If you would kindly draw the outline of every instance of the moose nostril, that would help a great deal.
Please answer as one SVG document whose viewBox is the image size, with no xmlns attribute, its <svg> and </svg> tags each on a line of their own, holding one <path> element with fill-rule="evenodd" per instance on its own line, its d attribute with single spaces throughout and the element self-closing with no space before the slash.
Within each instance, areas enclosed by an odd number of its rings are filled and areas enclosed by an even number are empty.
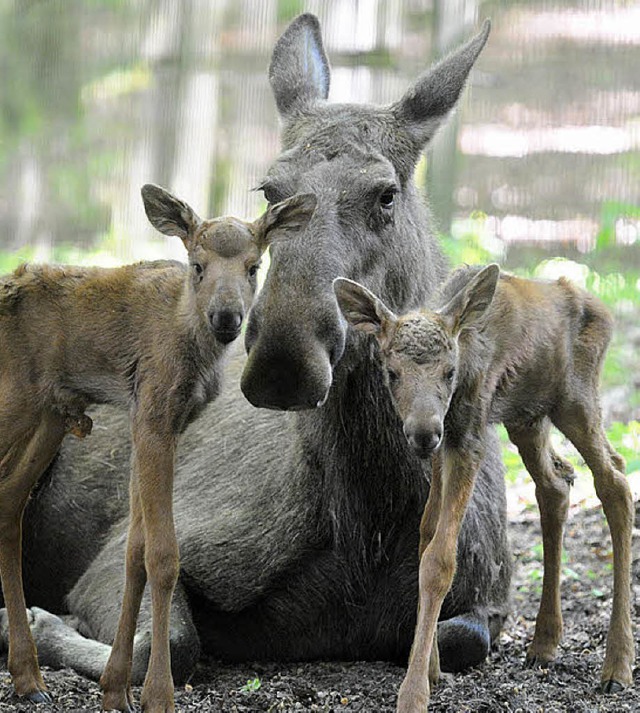
<svg viewBox="0 0 640 713">
<path fill-rule="evenodd" d="M 242 316 L 239 312 L 225 311 L 219 311 L 221 312 L 216 312 L 211 315 L 211 323 L 215 330 L 226 331 L 236 331 L 240 328 L 242 321 Z"/>
<path fill-rule="evenodd" d="M 432 428 L 421 428 L 416 424 L 408 420 L 403 426 L 404 435 L 412 449 L 421 457 L 425 457 L 440 446 L 442 436 L 442 427 L 438 424 L 432 424 Z"/>
<path fill-rule="evenodd" d="M 426 433 L 423 439 L 424 446 L 426 450 L 435 450 L 438 446 L 440 442 L 441 436 L 440 432 L 434 432 Z"/>
<path fill-rule="evenodd" d="M 212 327 L 217 339 L 223 343 L 226 344 L 232 341 L 238 336 L 244 315 L 240 312 L 227 310 L 212 313 L 210 318 Z"/>
</svg>

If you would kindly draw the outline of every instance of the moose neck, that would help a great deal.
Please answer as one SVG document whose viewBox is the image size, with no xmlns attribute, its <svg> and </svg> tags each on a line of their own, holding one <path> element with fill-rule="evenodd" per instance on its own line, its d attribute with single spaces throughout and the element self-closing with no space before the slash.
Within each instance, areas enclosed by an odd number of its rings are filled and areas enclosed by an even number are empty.
<svg viewBox="0 0 640 713">
<path fill-rule="evenodd" d="M 354 532 L 337 533 L 338 523 L 360 524 L 360 537 L 372 537 L 374 533 L 391 528 L 401 512 L 408 514 L 422 507 L 428 488 L 423 466 L 407 444 L 384 378 L 377 351 L 372 339 L 350 330 L 344 356 L 334 369 L 334 379 L 326 405 L 314 411 L 298 412 L 298 425 L 305 453 L 312 454 L 323 473 L 322 499 L 324 507 L 333 514 L 333 538 L 353 538 Z M 399 244 L 406 246 L 406 253 L 401 255 L 391 279 L 389 269 L 383 284 L 375 285 L 399 313 L 424 305 L 445 275 L 445 262 L 439 247 L 429 235 L 428 211 L 410 187 L 411 220 L 403 222 L 406 228 L 395 236 Z"/>
</svg>

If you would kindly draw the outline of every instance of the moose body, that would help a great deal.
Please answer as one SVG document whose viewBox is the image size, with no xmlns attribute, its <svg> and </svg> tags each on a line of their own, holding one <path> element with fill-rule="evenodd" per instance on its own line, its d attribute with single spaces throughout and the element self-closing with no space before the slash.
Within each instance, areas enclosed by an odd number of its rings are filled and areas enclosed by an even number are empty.
<svg viewBox="0 0 640 713">
<path fill-rule="evenodd" d="M 632 496 L 624 474 L 624 460 L 610 446 L 602 425 L 598 391 L 600 374 L 612 329 L 612 318 L 599 300 L 562 278 L 553 283 L 535 282 L 500 273 L 497 264 L 484 268 L 460 268 L 445 283 L 433 309 L 397 316 L 381 301 L 358 283 L 336 279 L 335 288 L 344 316 L 358 330 L 376 335 L 392 392 L 406 438 L 419 456 L 434 459 L 432 487 L 421 525 L 419 618 L 407 675 L 400 689 L 398 711 L 404 713 L 424 712 L 429 698 L 429 680 L 437 680 L 437 643 L 434 634 L 441 603 L 453 579 L 457 536 L 485 448 L 488 423 L 503 422 L 536 485 L 536 497 L 540 508 L 544 550 L 544 581 L 535 634 L 526 657 L 531 664 L 545 664 L 553 660 L 561 637 L 560 579 L 563 527 L 566 520 L 573 469 L 550 446 L 549 431 L 552 422 L 572 441 L 590 468 L 611 529 L 614 555 L 614 600 L 602 678 L 603 691 L 615 691 L 632 682 L 634 649 L 630 610 L 630 564 L 633 515 Z"/>
<path fill-rule="evenodd" d="M 128 710 L 131 703 L 129 683 L 133 641 L 139 606 L 148 577 L 153 600 L 153 630 L 149 668 L 142 701 L 148 711 L 172 710 L 173 696 L 169 658 L 169 607 L 178 572 L 178 549 L 173 526 L 172 501 L 174 458 L 177 436 L 220 391 L 221 358 L 227 344 L 237 337 L 244 314 L 253 299 L 259 258 L 272 234 L 313 211 L 314 196 L 298 197 L 269 209 L 263 217 L 251 224 L 230 218 L 201 221 L 188 205 L 156 186 L 148 185 L 142 189 L 148 217 L 161 232 L 182 237 L 189 254 L 190 268 L 167 262 L 146 263 L 111 269 L 44 266 L 23 266 L 0 283 L 0 430 L 3 436 L 0 467 L 0 570 L 9 623 L 9 665 L 16 691 L 36 701 L 47 700 L 28 623 L 22 586 L 20 551 L 22 513 L 31 488 L 49 464 L 67 431 L 84 437 L 93 425 L 84 410 L 92 403 L 111 403 L 130 409 L 134 447 L 124 597 L 120 621 L 109 663 L 101 679 L 105 709 Z"/>
<path fill-rule="evenodd" d="M 419 306 L 446 274 L 445 262 L 431 231 L 428 212 L 412 183 L 412 171 L 423 146 L 452 107 L 486 38 L 489 28 L 423 77 L 394 108 L 326 103 L 330 75 L 316 18 L 304 14 L 291 24 L 276 45 L 269 74 L 283 121 L 283 150 L 262 184 L 268 201 L 274 204 L 297 193 L 314 193 L 318 204 L 308 227 L 273 245 L 270 269 L 245 336 L 250 355 L 246 363 L 238 356 L 229 366 L 229 385 L 186 431 L 176 464 L 175 521 L 181 556 L 181 574 L 173 603 L 171 636 L 173 675 L 183 680 L 192 670 L 201 647 L 225 660 L 407 659 L 415 623 L 418 561 L 418 525 L 428 492 L 430 472 L 402 437 L 378 359 L 338 314 L 331 280 L 345 274 L 381 290 L 398 310 Z M 125 469 L 128 453 L 124 424 L 114 415 L 100 414 L 110 430 L 94 430 L 91 453 L 68 441 L 29 510 L 27 540 L 35 564 L 26 573 L 27 585 L 52 607 L 66 592 L 69 610 L 80 622 L 80 634 L 42 610 L 32 609 L 34 630 L 42 660 L 54 666 L 69 665 L 92 677 L 104 664 L 114 636 L 125 534 L 122 509 L 109 510 L 117 480 L 104 478 L 105 472 Z M 505 492 L 497 439 L 491 438 L 460 537 L 458 574 L 443 607 L 439 632 L 443 668 L 457 670 L 483 660 L 507 613 L 511 563 L 506 534 Z M 145 599 L 135 641 L 132 679 L 137 681 L 149 651 L 149 610 Z M 75 552 L 71 561 L 54 571 L 60 559 L 41 535 L 43 521 L 57 529 L 61 549 Z M 82 481 L 73 509 L 66 502 L 73 483 Z M 237 392 L 242 369 L 241 386 L 254 404 L 278 410 L 256 409 Z M 85 533 L 83 548 L 66 532 Z"/>
</svg>

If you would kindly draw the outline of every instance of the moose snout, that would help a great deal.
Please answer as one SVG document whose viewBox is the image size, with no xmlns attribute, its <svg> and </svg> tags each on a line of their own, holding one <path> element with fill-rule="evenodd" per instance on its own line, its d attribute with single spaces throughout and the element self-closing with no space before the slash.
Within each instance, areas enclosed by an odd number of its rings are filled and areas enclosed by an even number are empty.
<svg viewBox="0 0 640 713">
<path fill-rule="evenodd" d="M 439 417 L 434 416 L 424 419 L 419 419 L 410 415 L 404 423 L 403 430 L 409 444 L 420 458 L 425 458 L 438 448 L 442 440 L 443 426 Z"/>
<path fill-rule="evenodd" d="M 214 311 L 210 315 L 211 326 L 217 340 L 226 345 L 235 339 L 239 335 L 244 315 L 240 308 L 230 309 L 227 308 Z"/>
</svg>

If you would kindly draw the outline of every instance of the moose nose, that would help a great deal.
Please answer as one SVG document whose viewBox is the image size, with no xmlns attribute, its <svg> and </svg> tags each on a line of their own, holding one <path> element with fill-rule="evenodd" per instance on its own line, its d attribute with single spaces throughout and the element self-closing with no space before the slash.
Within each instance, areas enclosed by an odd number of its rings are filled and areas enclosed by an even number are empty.
<svg viewBox="0 0 640 713">
<path fill-rule="evenodd" d="M 405 422 L 403 429 L 408 442 L 419 457 L 425 458 L 438 448 L 442 439 L 442 425 L 439 419 L 435 416 L 424 421 L 419 421 L 410 415 Z"/>
<path fill-rule="evenodd" d="M 264 341 L 258 340 L 251 349 L 242 375 L 241 388 L 244 395 L 254 406 L 279 410 L 297 410 L 314 409 L 323 406 L 327 399 L 332 381 L 331 365 L 325 351 L 320 344 L 311 344 L 306 350 L 287 349 L 281 344 L 268 344 Z"/>
<path fill-rule="evenodd" d="M 243 318 L 243 314 L 235 310 L 220 310 L 211 314 L 210 320 L 216 339 L 222 343 L 227 344 L 234 340 L 239 334 Z"/>
</svg>

